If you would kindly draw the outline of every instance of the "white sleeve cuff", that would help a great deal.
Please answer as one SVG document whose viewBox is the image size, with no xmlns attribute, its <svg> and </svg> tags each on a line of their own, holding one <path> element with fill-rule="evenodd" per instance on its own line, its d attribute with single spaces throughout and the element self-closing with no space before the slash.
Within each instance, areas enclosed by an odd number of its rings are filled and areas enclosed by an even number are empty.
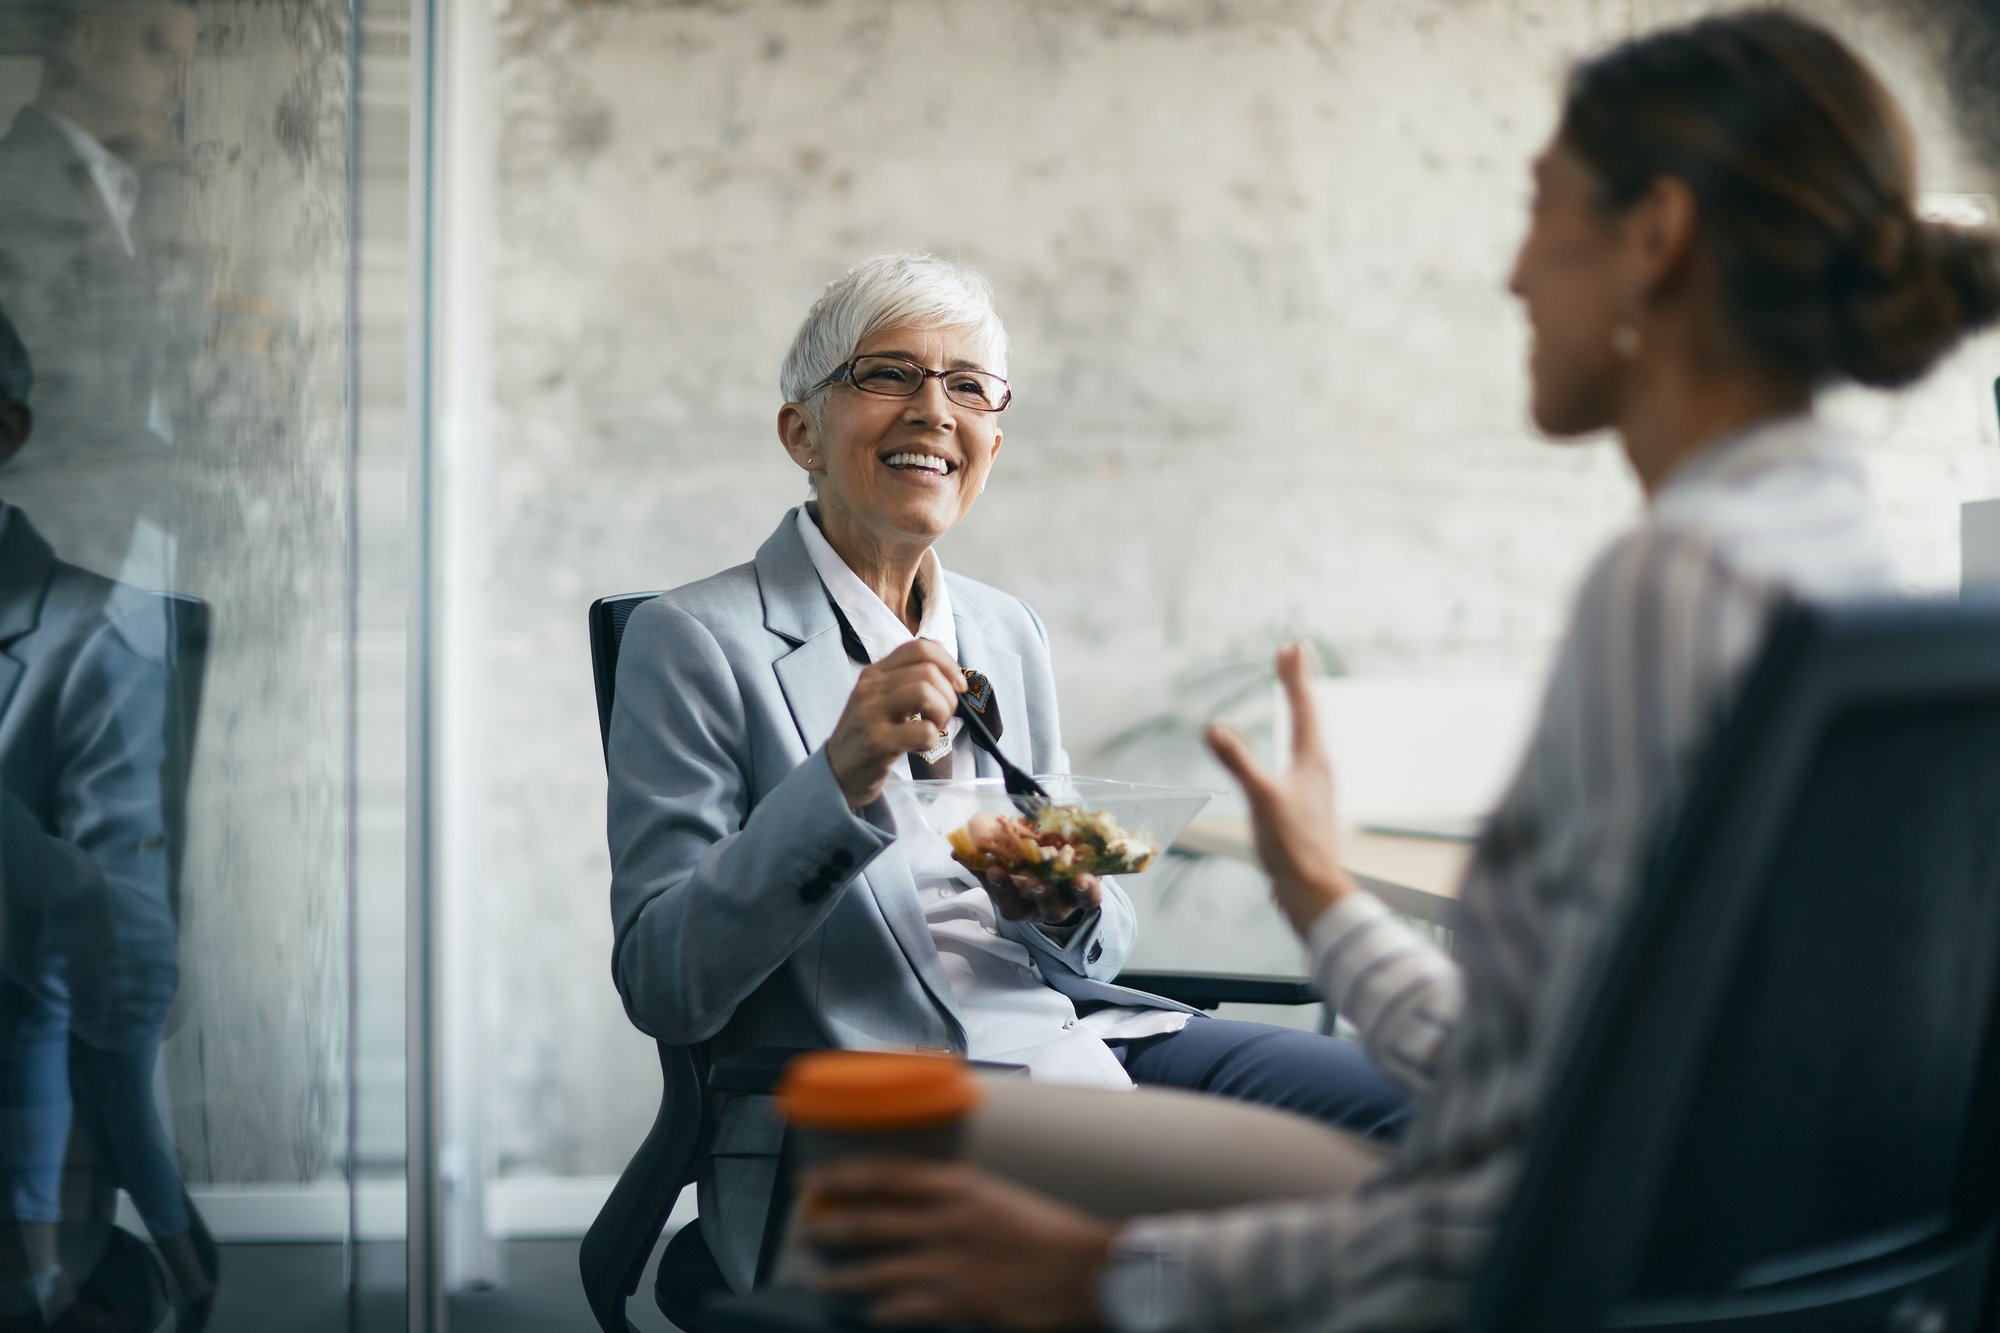
<svg viewBox="0 0 2000 1333">
<path fill-rule="evenodd" d="M 1363 890 L 1349 894 L 1316 917 L 1306 933 L 1305 942 L 1315 970 L 1331 948 L 1355 928 L 1376 920 L 1392 918 L 1393 914 L 1377 897 Z"/>
</svg>

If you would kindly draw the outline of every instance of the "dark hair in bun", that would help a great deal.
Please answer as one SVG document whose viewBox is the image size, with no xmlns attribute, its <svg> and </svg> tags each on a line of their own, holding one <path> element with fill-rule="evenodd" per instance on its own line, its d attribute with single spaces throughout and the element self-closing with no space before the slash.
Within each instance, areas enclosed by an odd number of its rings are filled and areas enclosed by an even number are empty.
<svg viewBox="0 0 2000 1333">
<path fill-rule="evenodd" d="M 1844 378 L 1877 387 L 1899 387 L 1917 380 L 1965 334 L 2000 319 L 2000 237 L 1988 230 L 1958 228 L 1919 219 L 1914 212 L 1915 170 L 1908 126 L 1886 89 L 1840 40 L 1822 28 L 1776 8 L 1717 16 L 1634 40 L 1579 64 L 1570 77 L 1559 139 L 1598 176 L 1602 206 L 1614 212 L 1634 204 L 1663 175 L 1684 180 L 1697 199 L 1702 244 L 1716 264 L 1732 324 L 1756 354 L 1815 385 Z"/>
</svg>

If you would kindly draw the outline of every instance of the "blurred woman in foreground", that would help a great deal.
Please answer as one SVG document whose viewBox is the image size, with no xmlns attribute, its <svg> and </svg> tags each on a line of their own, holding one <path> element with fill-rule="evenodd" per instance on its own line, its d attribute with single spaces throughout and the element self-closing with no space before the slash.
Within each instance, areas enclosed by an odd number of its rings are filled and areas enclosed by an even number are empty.
<svg viewBox="0 0 2000 1333">
<path fill-rule="evenodd" d="M 1036 1328 L 1106 1326 L 1122 1329 L 1449 1328 L 1456 1320 L 1514 1182 L 1580 976 L 1632 891 L 1652 821 L 1681 787 L 1694 749 L 1726 705 L 1778 602 L 1889 593 L 1895 585 L 1858 445 L 1814 417 L 1815 392 L 1843 381 L 1890 388 L 1913 383 L 1965 334 L 2000 316 L 2000 241 L 1918 219 L 1910 133 L 1889 94 L 1836 37 L 1780 10 L 1753 10 L 1646 36 L 1583 63 L 1572 74 L 1555 136 L 1534 163 L 1535 206 L 1510 282 L 1535 336 L 1530 371 L 1536 425 L 1557 439 L 1613 430 L 1649 501 L 1645 518 L 1600 555 L 1584 580 L 1531 747 L 1468 869 L 1455 959 L 1401 925 L 1341 870 L 1330 768 L 1313 723 L 1306 665 L 1295 648 L 1279 658 L 1297 726 L 1289 771 L 1261 772 L 1239 737 L 1217 729 L 1211 743 L 1246 788 L 1276 899 L 1310 948 L 1321 990 L 1361 1032 L 1378 1065 L 1416 1094 L 1417 1114 L 1392 1156 L 1335 1199 L 1107 1223 L 968 1168 L 860 1162 L 822 1174 L 811 1242 L 879 1253 L 835 1271 L 833 1285 L 869 1298 L 880 1319 Z"/>
</svg>

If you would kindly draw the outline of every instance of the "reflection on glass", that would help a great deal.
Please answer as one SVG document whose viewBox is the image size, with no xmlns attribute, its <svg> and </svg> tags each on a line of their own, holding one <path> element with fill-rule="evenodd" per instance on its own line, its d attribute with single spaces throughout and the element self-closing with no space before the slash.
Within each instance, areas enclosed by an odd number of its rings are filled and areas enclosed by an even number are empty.
<svg viewBox="0 0 2000 1333">
<path fill-rule="evenodd" d="M 184 408 L 187 356 L 172 330 L 171 293 L 188 289 L 166 272 L 176 249 L 171 242 L 185 73 L 195 45 L 195 10 L 166 0 L 76 0 L 35 13 L 44 62 L 37 92 L 0 141 L 0 297 L 29 348 L 36 371 L 37 449 L 49 462 L 24 457 L 18 482 L 9 484 L 67 559 L 104 574 L 159 589 L 172 583 L 175 545 L 166 508 L 175 419 Z M 73 479 L 86 466 L 101 484 L 78 488 Z"/>
<path fill-rule="evenodd" d="M 191 718 L 179 706 L 198 699 L 205 611 L 107 579 L 60 560 L 23 509 L 0 503 L 0 635 L 8 655 L 0 676 L 0 907 L 0 1320 L 41 1327 L 84 1301 L 120 1307 L 104 1283 L 130 1287 L 147 1263 L 111 1225 L 115 1188 L 129 1193 L 173 1279 L 187 1329 L 204 1326 L 218 1275 L 215 1249 L 181 1182 L 153 1097 L 153 1072 L 177 979 L 174 889 Z M 0 462 L 18 453 L 33 436 L 33 363 L 13 326 L 0 317 Z M 65 1208 L 64 1159 L 76 1130 L 82 1169 L 77 1207 Z"/>
<path fill-rule="evenodd" d="M 0 140 L 0 306 L 13 317 L 0 325 L 2 463 L 33 444 L 65 463 L 41 475 L 69 479 L 87 465 L 99 483 L 64 496 L 45 484 L 0 507 L 0 633 L 9 659 L 0 674 L 0 813 L 4 932 L 0 949 L 0 1319 L 22 1327 L 138 1321 L 171 1296 L 184 1329 L 206 1325 L 219 1273 L 215 1247 L 186 1193 L 154 1096 L 154 1069 L 178 980 L 175 871 L 184 840 L 185 786 L 193 719 L 177 706 L 198 699 L 206 609 L 145 590 L 171 587 L 176 541 L 162 509 L 175 403 L 163 282 L 154 281 L 153 199 L 143 175 L 170 169 L 196 27 L 192 8 L 148 2 L 63 5 L 35 14 L 44 65 L 38 93 Z M 112 1222 L 117 1189 L 129 1194 L 171 1279 L 160 1292 L 145 1252 Z M 37 499 L 56 543 L 36 526 Z"/>
<path fill-rule="evenodd" d="M 346 1208 L 343 653 L 346 219 L 346 56 L 338 6 L 126 0 L 0 0 L 0 658 L 0 1329 L 265 1328 L 295 1312 L 343 1310 Z M 202 1215 L 230 1212 L 218 1199 L 280 1184 L 305 1202 L 269 1232 L 311 1235 L 330 1262 L 259 1290 L 259 1251 L 220 1251 Z M 230 1241 L 271 1240 L 237 1207 Z"/>
</svg>

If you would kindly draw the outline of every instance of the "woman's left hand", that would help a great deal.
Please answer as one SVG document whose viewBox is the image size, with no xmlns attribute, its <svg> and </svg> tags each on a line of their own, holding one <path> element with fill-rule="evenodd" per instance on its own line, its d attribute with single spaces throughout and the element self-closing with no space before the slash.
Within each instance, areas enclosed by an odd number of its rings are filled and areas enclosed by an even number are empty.
<svg viewBox="0 0 2000 1333">
<path fill-rule="evenodd" d="M 1116 1234 L 1115 1226 L 965 1164 L 883 1158 L 836 1162 L 806 1177 L 800 1238 L 816 1250 L 869 1252 L 831 1265 L 820 1283 L 829 1292 L 863 1298 L 871 1319 L 882 1324 L 966 1324 L 1010 1330 L 1067 1330 L 1103 1327 L 1094 1289 Z"/>
<path fill-rule="evenodd" d="M 1097 876 L 1086 873 L 1067 881 L 1047 882 L 1028 875 L 1012 874 L 996 869 L 989 869 L 982 874 L 982 881 L 998 912 L 1004 919 L 1042 925 L 1062 926 L 1074 923 L 1074 918 L 1097 907 L 1102 899 L 1102 886 Z"/>
</svg>

